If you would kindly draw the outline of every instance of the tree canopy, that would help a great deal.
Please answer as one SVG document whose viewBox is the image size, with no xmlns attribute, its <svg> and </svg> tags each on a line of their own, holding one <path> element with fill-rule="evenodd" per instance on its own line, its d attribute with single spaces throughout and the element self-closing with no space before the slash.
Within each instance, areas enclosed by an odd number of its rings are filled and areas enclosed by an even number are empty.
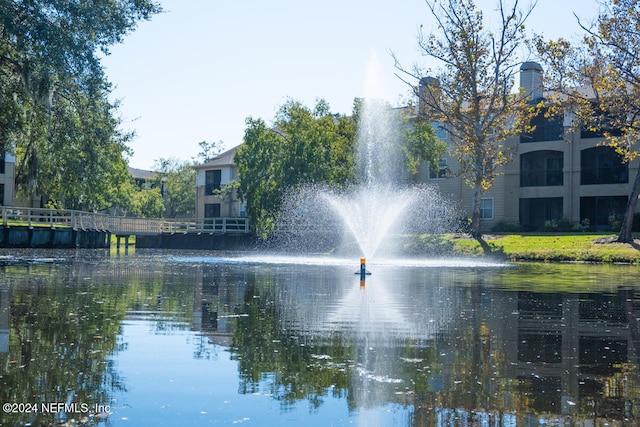
<svg viewBox="0 0 640 427">
<path fill-rule="evenodd" d="M 406 68 L 396 59 L 397 74 L 414 89 L 421 103 L 421 112 L 427 119 L 437 122 L 451 137 L 453 153 L 461 168 L 456 172 L 474 191 L 472 206 L 472 234 L 481 240 L 480 221 L 480 209 L 481 195 L 491 188 L 496 177 L 503 172 L 502 167 L 512 159 L 512 153 L 504 142 L 507 137 L 518 133 L 527 127 L 531 110 L 527 105 L 527 94 L 512 92 L 519 62 L 518 49 L 525 41 L 524 25 L 533 6 L 521 12 L 517 0 L 509 7 L 499 0 L 497 25 L 493 30 L 486 27 L 482 11 L 477 9 L 473 0 L 447 0 L 440 2 L 427 0 L 427 5 L 436 23 L 436 30 L 429 35 L 419 34 L 418 44 L 423 55 L 438 64 L 439 68 L 432 70 L 418 66 Z"/>
<path fill-rule="evenodd" d="M 278 111 L 273 125 L 269 126 L 261 119 L 247 118 L 244 143 L 237 151 L 235 157 L 240 179 L 239 196 L 245 201 L 252 226 L 260 237 L 267 237 L 274 227 L 282 202 L 282 196 L 286 190 L 307 183 L 325 183 L 335 186 L 345 185 L 355 179 L 354 155 L 355 127 L 353 120 L 347 117 L 331 114 L 328 103 L 318 99 L 314 108 L 309 109 L 297 101 L 289 100 Z"/>
<path fill-rule="evenodd" d="M 589 27 L 581 24 L 586 33 L 580 43 L 572 43 L 565 39 L 547 40 L 537 36 L 535 44 L 539 53 L 548 66 L 547 81 L 550 96 L 547 102 L 555 110 L 569 110 L 574 116 L 573 127 L 577 130 L 583 127 L 604 134 L 607 145 L 611 146 L 627 161 L 634 160 L 640 153 L 638 146 L 640 135 L 640 31 L 640 0 L 608 0 L 603 2 L 600 13 L 594 25 Z M 620 231 L 617 237 L 618 242 L 633 242 L 631 233 L 634 215 L 640 194 L 640 169 L 634 180 Z"/>
<path fill-rule="evenodd" d="M 107 54 L 110 46 L 123 40 L 124 36 L 134 30 L 138 22 L 160 12 L 160 6 L 151 0 L 83 1 L 60 2 L 51 0 L 16 1 L 8 0 L 0 2 L 0 149 L 16 154 L 16 180 L 19 192 L 33 200 L 40 195 L 43 202 L 58 207 L 92 210 L 104 209 L 114 204 L 131 204 L 133 187 L 127 172 L 125 157 L 130 153 L 127 144 L 132 135 L 121 131 L 116 106 L 107 99 L 111 89 L 100 63 L 100 54 Z"/>
<path fill-rule="evenodd" d="M 261 239 L 269 236 L 279 217 L 284 195 L 306 184 L 319 184 L 341 189 L 360 181 L 356 165 L 358 129 L 362 100 L 357 98 L 354 102 L 353 114 L 349 117 L 331 113 L 329 106 L 324 100 L 318 100 L 312 110 L 299 102 L 290 100 L 281 106 L 272 125 L 267 125 L 263 119 L 248 118 L 243 145 L 236 152 L 235 161 L 238 166 L 239 183 L 239 196 L 245 202 L 252 227 Z M 434 163 L 444 152 L 445 145 L 436 138 L 430 125 L 423 121 L 412 121 L 405 119 L 400 134 L 405 167 L 412 173 L 416 173 L 420 162 Z"/>
</svg>

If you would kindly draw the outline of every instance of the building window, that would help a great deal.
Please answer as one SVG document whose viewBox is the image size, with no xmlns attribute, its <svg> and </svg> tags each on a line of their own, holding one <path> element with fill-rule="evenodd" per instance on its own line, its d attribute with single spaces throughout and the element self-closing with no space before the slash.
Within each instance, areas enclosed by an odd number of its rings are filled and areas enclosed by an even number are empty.
<svg viewBox="0 0 640 427">
<path fill-rule="evenodd" d="M 4 152 L 0 151 L 0 174 L 5 174 L 5 158 L 6 156 Z"/>
<path fill-rule="evenodd" d="M 521 154 L 520 187 L 540 186 L 563 186 L 563 152 L 559 151 L 545 150 Z"/>
<path fill-rule="evenodd" d="M 611 219 L 623 218 L 628 200 L 628 196 L 603 196 L 601 197 L 580 197 L 580 216 L 581 220 L 588 219 L 591 227 L 598 231 L 611 231 Z M 613 230 L 617 232 L 619 230 Z"/>
<path fill-rule="evenodd" d="M 4 205 L 4 200 L 5 186 L 4 184 L 0 184 L 0 205 Z"/>
<path fill-rule="evenodd" d="M 205 204 L 205 210 L 204 212 L 205 218 L 217 218 L 221 216 L 221 206 L 218 202 L 214 204 Z"/>
<path fill-rule="evenodd" d="M 445 127 L 442 123 L 435 121 L 431 123 L 431 125 L 435 133 L 437 138 L 441 140 L 445 140 L 448 139 L 448 134 Z"/>
<path fill-rule="evenodd" d="M 611 147 L 599 146 L 581 151 L 581 185 L 628 183 L 628 165 L 622 161 L 622 157 Z"/>
<path fill-rule="evenodd" d="M 591 111 L 599 113 L 593 117 L 594 121 L 600 128 L 592 128 L 582 127 L 581 132 L 581 139 L 598 138 L 604 137 L 606 132 L 607 133 L 612 136 L 621 136 L 622 132 L 620 128 L 613 126 L 617 123 L 624 122 L 624 120 L 619 120 L 614 112 L 612 115 L 610 111 L 603 111 L 597 103 L 591 102 Z"/>
<path fill-rule="evenodd" d="M 480 219 L 485 220 L 493 220 L 494 216 L 494 198 L 482 198 L 480 202 Z"/>
<path fill-rule="evenodd" d="M 563 197 L 556 197 L 554 198 L 523 198 L 519 200 L 519 217 L 521 225 L 526 226 L 528 229 L 535 230 L 539 229 L 545 225 L 547 221 L 560 221 L 563 217 Z"/>
<path fill-rule="evenodd" d="M 531 120 L 530 124 L 534 127 L 532 132 L 520 135 L 520 143 L 526 143 L 548 141 L 554 141 L 563 139 L 564 128 L 563 125 L 563 115 L 556 115 L 548 116 L 548 112 L 545 108 Z"/>
<path fill-rule="evenodd" d="M 210 195 L 214 194 L 214 191 L 221 189 L 221 172 L 220 168 L 215 170 L 207 170 L 205 173 L 205 194 Z"/>
<path fill-rule="evenodd" d="M 448 162 L 447 159 L 440 159 L 437 163 L 437 170 L 432 169 L 432 167 L 429 167 L 429 179 L 433 180 L 442 179 L 446 179 L 449 174 Z"/>
</svg>

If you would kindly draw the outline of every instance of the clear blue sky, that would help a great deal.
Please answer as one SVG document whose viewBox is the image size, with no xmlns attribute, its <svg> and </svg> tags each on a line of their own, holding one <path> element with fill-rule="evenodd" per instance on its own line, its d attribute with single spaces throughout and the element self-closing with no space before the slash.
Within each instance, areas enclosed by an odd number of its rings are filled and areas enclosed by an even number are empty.
<svg viewBox="0 0 640 427">
<path fill-rule="evenodd" d="M 424 0 L 325 0 L 321 1 L 277 0 L 268 2 L 259 0 L 228 1 L 214 0 L 160 0 L 165 12 L 139 25 L 137 30 L 111 49 L 111 55 L 102 60 L 108 77 L 115 87 L 113 96 L 121 101 L 120 114 L 123 120 L 123 129 L 136 131 L 136 138 L 129 144 L 135 153 L 129 158 L 131 167 L 150 169 L 158 158 L 190 159 L 198 154 L 200 141 L 223 141 L 225 149 L 241 144 L 247 117 L 261 118 L 270 123 L 279 107 L 290 97 L 312 107 L 317 98 L 327 99 L 334 113 L 350 114 L 354 97 L 365 97 L 365 83 L 371 62 L 375 63 L 376 93 L 366 95 L 385 99 L 393 105 L 399 105 L 409 97 L 408 87 L 396 77 L 389 51 L 394 51 L 406 67 L 425 61 L 416 45 L 420 24 L 427 34 L 433 23 Z M 539 0 L 528 24 L 528 30 L 550 37 L 576 38 L 580 32 L 573 12 L 588 21 L 597 16 L 598 4 L 596 0 Z M 475 0 L 490 20 L 498 0 Z M 520 0 L 526 7 L 528 0 Z"/>
</svg>

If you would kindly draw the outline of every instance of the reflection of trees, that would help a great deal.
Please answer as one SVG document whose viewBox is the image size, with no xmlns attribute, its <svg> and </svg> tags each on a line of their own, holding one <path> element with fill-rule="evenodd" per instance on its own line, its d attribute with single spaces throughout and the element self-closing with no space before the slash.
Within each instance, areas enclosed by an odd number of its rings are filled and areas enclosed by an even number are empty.
<svg viewBox="0 0 640 427">
<path fill-rule="evenodd" d="M 124 388 L 123 384 L 108 359 L 109 355 L 118 350 L 117 337 L 121 321 L 125 315 L 126 293 L 121 285 L 96 286 L 76 277 L 67 269 L 61 266 L 31 266 L 27 269 L 17 268 L 11 272 L 4 271 L 4 283 L 11 283 L 12 290 L 9 353 L 0 353 L 0 364 L 4 366 L 0 380 L 0 401 L 15 403 L 38 403 L 73 402 L 90 405 L 109 405 L 111 392 Z M 10 414 L 2 412 L 2 425 L 16 425 L 20 422 L 33 421 L 44 423 L 60 420 L 61 414 Z M 76 419 L 87 417 L 89 412 L 68 415 Z"/>
<path fill-rule="evenodd" d="M 322 304 L 315 296 L 292 298 L 285 304 L 282 300 L 295 291 L 288 286 L 283 294 L 279 275 L 266 274 L 248 280 L 243 304 L 237 308 L 233 348 L 241 374 L 240 393 L 268 393 L 283 403 L 284 408 L 304 399 L 317 408 L 326 396 L 338 396 L 346 400 L 350 409 L 395 403 L 412 406 L 411 425 L 440 425 L 450 423 L 486 423 L 510 424 L 548 422 L 552 420 L 635 420 L 640 394 L 637 366 L 638 325 L 635 319 L 640 317 L 640 294 L 628 291 L 579 293 L 559 292 L 505 291 L 482 285 L 484 278 L 478 277 L 472 286 L 454 285 L 447 303 L 453 316 L 432 339 L 375 339 L 368 343 L 366 334 L 350 323 L 331 332 L 313 329 L 313 322 L 302 322 L 297 329 L 281 319 L 287 315 L 278 310 L 304 310 L 305 303 Z M 308 287 L 321 294 L 328 291 L 311 282 Z M 389 374 L 376 383 L 366 376 Z M 314 319 L 324 311 L 308 310 Z"/>
<path fill-rule="evenodd" d="M 0 286 L 8 286 L 11 291 L 1 294 L 10 296 L 9 335 L 9 352 L 0 352 L 0 402 L 25 403 L 44 403 L 69 402 L 110 405 L 112 394 L 126 387 L 116 371 L 113 355 L 128 345 L 118 339 L 123 319 L 153 316 L 154 333 L 163 334 L 178 329 L 188 329 L 192 311 L 194 276 L 202 273 L 201 269 L 190 266 L 166 268 L 155 263 L 130 262 L 136 259 L 112 259 L 83 252 L 78 260 L 68 256 L 63 263 L 19 263 L 3 266 L 0 272 Z M 49 423 L 62 420 L 64 415 L 49 414 L 27 415 L 0 413 L 0 425 L 15 425 L 20 422 Z M 77 420 L 91 414 L 72 413 L 68 415 Z"/>
<path fill-rule="evenodd" d="M 241 379 L 239 393 L 259 393 L 268 394 L 281 401 L 285 409 L 299 400 L 306 400 L 315 408 L 319 407 L 326 396 L 346 398 L 350 408 L 355 409 L 370 402 L 358 400 L 358 395 L 366 385 L 362 382 L 377 382 L 374 386 L 377 395 L 384 395 L 383 399 L 373 402 L 374 404 L 409 403 L 415 394 L 423 393 L 429 388 L 429 371 L 421 369 L 434 358 L 434 347 L 428 343 L 406 340 L 387 347 L 369 348 L 366 339 L 341 331 L 336 331 L 327 336 L 319 337 L 300 331 L 282 329 L 277 306 L 274 302 L 276 284 L 272 276 L 260 277 L 259 285 L 254 281 L 248 282 L 244 300 L 244 306 L 239 309 L 242 316 L 238 317 L 234 330 L 233 350 L 238 361 Z M 374 376 L 376 368 L 394 376 L 380 380 L 368 377 L 362 373 L 367 372 Z"/>
<path fill-rule="evenodd" d="M 280 330 L 278 318 L 272 296 L 273 282 L 267 280 L 258 287 L 255 283 L 248 283 L 242 313 L 246 315 L 238 318 L 234 332 L 233 348 L 237 355 L 241 377 L 240 394 L 260 392 L 270 394 L 287 405 L 301 399 L 307 399 L 315 408 L 322 403 L 322 397 L 331 392 L 341 397 L 348 383 L 348 375 L 343 366 L 337 365 L 329 367 L 319 362 L 325 357 L 335 360 L 344 360 L 339 354 L 346 351 L 347 347 L 336 345 L 329 343 L 317 346 L 306 342 L 306 338 L 292 335 Z"/>
</svg>

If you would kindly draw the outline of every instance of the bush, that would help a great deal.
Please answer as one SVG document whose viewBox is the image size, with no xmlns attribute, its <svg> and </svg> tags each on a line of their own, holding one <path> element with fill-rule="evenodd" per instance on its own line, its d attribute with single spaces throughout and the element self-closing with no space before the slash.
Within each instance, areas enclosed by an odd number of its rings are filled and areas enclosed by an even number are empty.
<svg viewBox="0 0 640 427">
<path fill-rule="evenodd" d="M 491 229 L 492 232 L 522 232 L 527 229 L 518 222 L 512 221 L 498 221 Z"/>
<path fill-rule="evenodd" d="M 618 233 L 621 229 L 623 219 L 623 215 L 612 214 L 610 215 L 609 216 L 608 220 L 610 227 L 610 231 Z"/>
<path fill-rule="evenodd" d="M 590 221 L 587 217 L 580 222 L 581 223 L 576 223 L 574 226 L 574 231 L 579 232 L 585 232 L 589 230 L 591 226 Z"/>
<path fill-rule="evenodd" d="M 561 232 L 584 231 L 581 224 L 575 224 L 567 218 L 564 218 L 560 220 L 550 220 L 546 221 L 544 225 L 540 229 L 540 231 L 549 232 Z"/>
</svg>

